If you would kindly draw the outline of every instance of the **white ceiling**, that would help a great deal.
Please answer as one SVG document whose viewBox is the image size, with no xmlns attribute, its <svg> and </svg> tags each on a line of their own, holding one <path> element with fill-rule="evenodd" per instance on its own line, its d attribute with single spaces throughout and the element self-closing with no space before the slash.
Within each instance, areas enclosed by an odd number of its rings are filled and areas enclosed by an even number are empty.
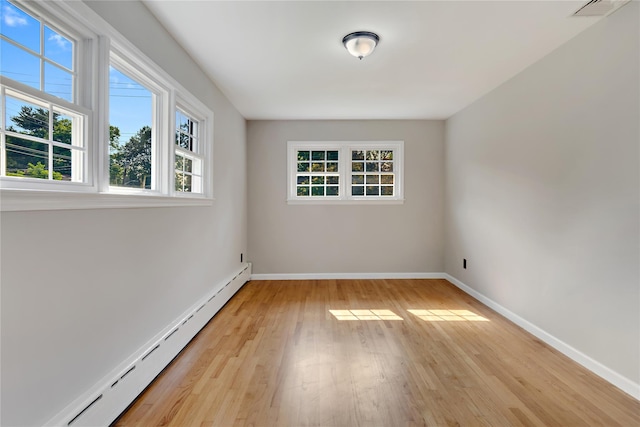
<svg viewBox="0 0 640 427">
<path fill-rule="evenodd" d="M 246 119 L 441 119 L 448 118 L 602 18 L 570 16 L 587 1 L 451 1 L 189 1 L 145 0 L 147 7 L 200 65 Z M 361 61 L 349 55 L 341 43 L 342 37 L 352 31 L 374 31 L 382 38 L 374 53 Z"/>
</svg>

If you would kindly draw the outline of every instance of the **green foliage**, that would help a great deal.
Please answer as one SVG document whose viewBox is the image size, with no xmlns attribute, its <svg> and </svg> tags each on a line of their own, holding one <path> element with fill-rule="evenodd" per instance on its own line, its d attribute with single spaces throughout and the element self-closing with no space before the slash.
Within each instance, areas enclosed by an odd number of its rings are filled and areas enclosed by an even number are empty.
<svg viewBox="0 0 640 427">
<path fill-rule="evenodd" d="M 53 126 L 54 141 L 61 142 L 67 144 L 72 144 L 72 124 L 71 120 L 67 119 L 58 120 L 57 115 L 58 114 L 54 114 L 54 128 Z"/>
<path fill-rule="evenodd" d="M 144 126 L 123 145 L 119 144 L 119 132 L 115 133 L 116 127 L 110 135 L 110 183 L 113 185 L 144 188 L 151 188 L 151 135 L 152 131 L 150 127 Z"/>
<path fill-rule="evenodd" d="M 29 135 L 45 139 L 47 139 L 49 134 L 49 111 L 42 108 L 35 108 L 24 105 L 21 108 L 19 113 L 11 118 L 16 125 L 21 129 L 15 129 L 10 127 L 9 130 L 17 131 Z M 58 114 L 54 114 L 54 123 L 57 118 Z"/>
<path fill-rule="evenodd" d="M 146 188 L 151 188 L 151 139 L 152 131 L 150 127 L 144 126 L 123 145 L 120 141 L 121 133 L 117 126 L 109 126 L 110 185 Z M 45 144 L 7 135 L 6 176 L 48 179 L 48 171 L 46 167 L 48 156 Z M 49 139 L 49 110 L 27 106 L 22 106 L 18 114 L 10 118 L 15 125 L 7 129 L 11 131 L 44 139 Z M 52 174 L 53 180 L 60 180 L 71 177 L 71 150 L 63 147 L 53 146 L 53 153 L 54 172 Z M 60 114 L 54 113 L 53 118 L 53 140 L 70 145 L 72 141 L 73 125 L 72 121 L 66 118 L 60 118 Z"/>
<path fill-rule="evenodd" d="M 20 171 L 19 173 L 13 176 L 21 176 L 34 178 L 41 179 L 49 179 L 49 171 L 46 169 L 44 164 L 40 162 L 36 164 L 28 163 L 28 166 L 25 172 Z M 54 180 L 62 180 L 64 176 L 60 173 L 55 171 L 52 174 Z"/>
<path fill-rule="evenodd" d="M 43 179 L 48 179 L 48 172 L 45 168 L 48 158 L 46 144 L 7 135 L 6 140 L 7 149 L 6 162 L 6 176 L 29 177 Z M 49 110 L 42 108 L 36 108 L 23 105 L 17 115 L 10 118 L 15 125 L 9 126 L 8 130 L 35 137 L 49 139 Z M 71 159 L 70 150 L 62 147 L 53 147 L 54 157 L 53 161 L 54 165 L 53 179 L 61 180 L 65 177 L 59 170 L 68 171 L 67 177 L 71 176 Z M 60 119 L 60 114 L 54 113 L 53 118 L 53 136 L 55 141 L 71 145 L 72 139 L 72 121 L 68 119 Z"/>
</svg>

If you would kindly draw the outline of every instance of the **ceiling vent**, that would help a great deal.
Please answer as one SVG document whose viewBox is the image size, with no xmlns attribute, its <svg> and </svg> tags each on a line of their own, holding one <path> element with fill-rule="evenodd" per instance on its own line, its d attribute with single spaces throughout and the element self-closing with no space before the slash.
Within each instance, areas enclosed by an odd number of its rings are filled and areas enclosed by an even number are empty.
<svg viewBox="0 0 640 427">
<path fill-rule="evenodd" d="M 591 0 L 584 5 L 577 11 L 572 16 L 606 16 L 612 13 L 630 1 L 631 0 Z"/>
</svg>

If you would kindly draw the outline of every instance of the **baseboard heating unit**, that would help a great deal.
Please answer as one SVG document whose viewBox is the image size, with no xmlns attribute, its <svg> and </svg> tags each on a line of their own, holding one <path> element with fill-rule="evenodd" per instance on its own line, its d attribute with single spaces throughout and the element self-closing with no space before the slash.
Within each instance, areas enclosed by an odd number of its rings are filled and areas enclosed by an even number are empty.
<svg viewBox="0 0 640 427">
<path fill-rule="evenodd" d="M 221 283 L 149 342 L 138 352 L 129 358 L 97 384 L 69 405 L 45 425 L 49 426 L 107 426 L 113 422 L 179 353 L 208 322 L 251 277 L 251 264 L 246 264 L 233 277 Z"/>
</svg>

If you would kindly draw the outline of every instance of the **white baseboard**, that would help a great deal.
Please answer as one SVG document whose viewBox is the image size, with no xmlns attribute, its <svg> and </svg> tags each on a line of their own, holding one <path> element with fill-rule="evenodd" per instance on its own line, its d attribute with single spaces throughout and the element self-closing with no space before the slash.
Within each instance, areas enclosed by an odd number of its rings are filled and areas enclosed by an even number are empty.
<svg viewBox="0 0 640 427">
<path fill-rule="evenodd" d="M 359 279 L 441 279 L 446 278 L 444 273 L 421 273 L 417 272 L 415 273 L 304 273 L 282 274 L 252 274 L 251 280 L 320 280 Z"/>
<path fill-rule="evenodd" d="M 449 274 L 443 274 L 445 278 L 457 287 L 482 303 L 500 314 L 573 360 L 636 399 L 640 400 L 640 384 L 634 382 L 593 359 L 576 349 L 502 306 Z"/>
<path fill-rule="evenodd" d="M 44 425 L 49 426 L 107 426 L 115 420 L 178 354 L 209 321 L 251 277 L 251 264 L 246 264 L 233 277 L 219 283 L 207 294 L 176 320 L 166 327 L 151 340 L 123 362 L 119 366 L 75 400 Z"/>
</svg>

